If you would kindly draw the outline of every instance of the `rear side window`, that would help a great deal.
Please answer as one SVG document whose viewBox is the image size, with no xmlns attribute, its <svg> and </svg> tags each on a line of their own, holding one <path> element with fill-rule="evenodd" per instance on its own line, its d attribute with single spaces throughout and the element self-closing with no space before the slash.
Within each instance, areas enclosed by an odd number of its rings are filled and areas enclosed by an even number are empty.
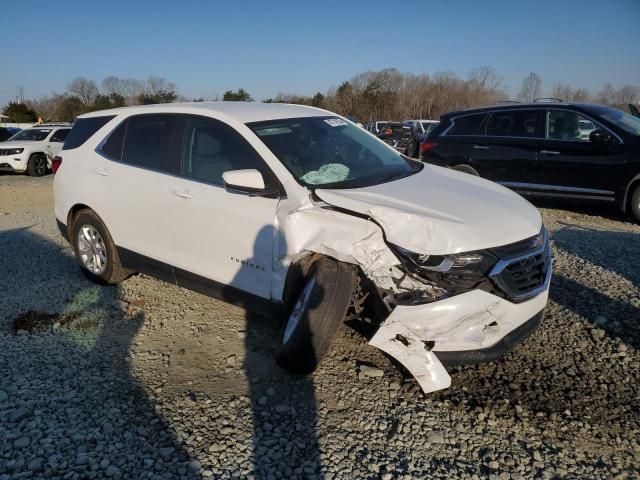
<svg viewBox="0 0 640 480">
<path fill-rule="evenodd" d="M 125 135 L 128 122 L 128 118 L 118 126 L 108 137 L 100 149 L 103 154 L 110 159 L 119 161 L 122 160 L 122 155 Z"/>
<path fill-rule="evenodd" d="M 181 136 L 182 132 L 181 125 L 184 119 L 180 116 L 169 114 L 151 114 L 130 117 L 127 125 L 122 158 L 122 162 L 135 166 L 166 173 L 175 173 L 181 150 Z"/>
<path fill-rule="evenodd" d="M 474 114 L 461 116 L 453 119 L 453 126 L 448 130 L 447 135 L 484 135 L 483 127 L 484 125 L 484 120 L 487 114 L 485 113 L 481 113 L 479 114 Z"/>
<path fill-rule="evenodd" d="M 487 123 L 486 136 L 509 137 L 536 137 L 537 123 L 538 110 L 508 110 L 506 111 L 496 111 L 492 113 Z"/>
<path fill-rule="evenodd" d="M 63 150 L 68 150 L 76 148 L 83 144 L 95 133 L 103 126 L 116 116 L 110 115 L 112 116 L 102 116 L 78 119 L 75 123 L 65 141 L 63 148 Z"/>
</svg>

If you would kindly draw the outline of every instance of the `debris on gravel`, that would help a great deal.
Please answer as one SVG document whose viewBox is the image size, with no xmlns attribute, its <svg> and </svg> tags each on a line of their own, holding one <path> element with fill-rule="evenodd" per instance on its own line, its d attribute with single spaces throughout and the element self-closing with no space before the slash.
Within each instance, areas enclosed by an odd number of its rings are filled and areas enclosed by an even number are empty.
<svg viewBox="0 0 640 480">
<path fill-rule="evenodd" d="M 452 368 L 452 388 L 424 396 L 415 382 L 351 328 L 342 328 L 328 357 L 311 377 L 292 376 L 279 368 L 274 360 L 279 322 L 139 274 L 114 287 L 91 285 L 79 271 L 71 249 L 58 234 L 52 210 L 51 177 L 0 176 L 0 420 L 0 478 L 109 479 L 216 478 L 292 479 L 535 478 L 640 478 L 640 251 L 640 227 L 610 212 L 566 211 L 557 206 L 541 210 L 552 238 L 555 274 L 543 325 L 525 343 L 494 363 Z"/>
</svg>

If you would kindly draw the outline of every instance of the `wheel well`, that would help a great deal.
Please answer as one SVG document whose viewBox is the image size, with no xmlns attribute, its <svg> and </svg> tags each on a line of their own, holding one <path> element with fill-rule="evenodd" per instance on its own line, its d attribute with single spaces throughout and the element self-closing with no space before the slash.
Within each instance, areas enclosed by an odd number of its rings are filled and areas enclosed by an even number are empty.
<svg viewBox="0 0 640 480">
<path fill-rule="evenodd" d="M 67 232 L 71 232 L 72 225 L 75 218 L 80 211 L 85 210 L 91 210 L 91 208 L 86 205 L 82 204 L 75 204 L 70 210 L 67 216 Z"/>
<path fill-rule="evenodd" d="M 625 197 L 624 202 L 622 206 L 623 211 L 626 212 L 630 210 L 630 207 L 633 193 L 636 187 L 640 186 L 640 175 L 631 181 L 625 193 Z"/>
</svg>

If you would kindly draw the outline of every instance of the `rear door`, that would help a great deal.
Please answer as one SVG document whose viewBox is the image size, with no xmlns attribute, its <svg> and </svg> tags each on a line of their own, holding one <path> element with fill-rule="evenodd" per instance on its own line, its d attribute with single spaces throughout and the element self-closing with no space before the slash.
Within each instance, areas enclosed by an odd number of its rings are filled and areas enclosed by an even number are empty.
<svg viewBox="0 0 640 480">
<path fill-rule="evenodd" d="M 167 206 L 175 174 L 178 168 L 181 146 L 181 116 L 172 114 L 143 114 L 130 117 L 120 124 L 98 148 L 99 156 L 94 156 L 87 172 L 88 186 L 92 191 L 93 207 L 105 222 L 118 246 L 127 250 L 127 254 L 136 261 L 141 261 L 140 255 L 169 265 L 172 259 L 170 227 Z M 171 280 L 172 270 L 168 266 L 165 271 L 157 271 L 156 275 L 166 280 Z M 160 265 L 155 261 L 145 267 Z"/>
<path fill-rule="evenodd" d="M 520 189 L 533 182 L 535 174 L 537 151 L 542 139 L 540 109 L 529 109 L 497 110 L 492 112 L 486 123 L 485 134 L 484 138 L 478 139 L 472 146 L 472 164 L 482 177 L 504 184 L 513 188 Z"/>
<path fill-rule="evenodd" d="M 572 110 L 548 108 L 545 113 L 545 134 L 546 138 L 538 152 L 538 164 L 536 182 L 540 188 L 560 193 L 566 196 L 581 195 L 611 198 L 621 182 L 616 173 L 624 169 L 625 158 L 623 145 L 618 137 L 593 119 Z M 602 128 L 611 134 L 611 140 L 606 143 L 594 143 L 589 140 L 587 126 Z"/>
</svg>

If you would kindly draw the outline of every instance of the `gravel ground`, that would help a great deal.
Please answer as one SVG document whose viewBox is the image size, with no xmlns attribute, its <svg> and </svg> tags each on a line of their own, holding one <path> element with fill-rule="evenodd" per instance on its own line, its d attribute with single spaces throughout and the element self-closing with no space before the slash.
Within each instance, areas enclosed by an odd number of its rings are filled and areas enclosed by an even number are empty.
<svg viewBox="0 0 640 480">
<path fill-rule="evenodd" d="M 640 269 L 640 228 L 614 212 L 543 205 L 542 213 L 552 234 L 556 270 L 544 325 L 524 344 L 495 363 L 454 369 L 451 389 L 426 396 L 384 356 L 350 328 L 343 328 L 331 353 L 311 378 L 295 378 L 278 369 L 272 358 L 278 322 L 249 314 L 241 309 L 144 276 L 134 276 L 117 287 L 100 287 L 87 282 L 75 265 L 71 249 L 58 235 L 52 210 L 51 176 L 38 179 L 2 174 L 0 184 L 0 478 L 110 478 L 114 479 L 209 478 L 387 479 L 396 478 L 640 478 Z M 26 333 L 38 324 L 45 331 Z"/>
</svg>

